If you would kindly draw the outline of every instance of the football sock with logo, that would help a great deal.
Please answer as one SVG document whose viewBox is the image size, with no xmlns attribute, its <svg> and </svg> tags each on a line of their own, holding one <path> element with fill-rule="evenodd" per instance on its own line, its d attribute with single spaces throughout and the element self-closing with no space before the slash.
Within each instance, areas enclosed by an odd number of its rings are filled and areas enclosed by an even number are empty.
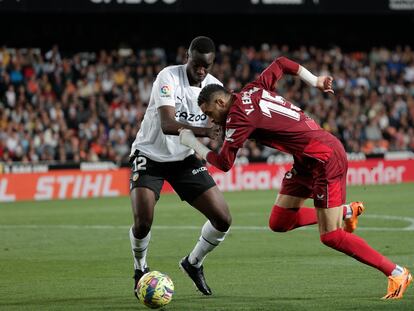
<svg viewBox="0 0 414 311">
<path fill-rule="evenodd" d="M 139 239 L 135 238 L 135 237 L 131 226 L 129 233 L 131 245 L 132 252 L 134 260 L 134 268 L 143 271 L 147 266 L 146 258 L 148 246 L 150 241 L 151 236 L 151 232 L 148 233 L 143 239 Z"/>
<path fill-rule="evenodd" d="M 224 240 L 226 235 L 229 232 L 222 232 L 215 229 L 213 225 L 208 220 L 203 226 L 201 231 L 201 235 L 196 245 L 193 250 L 189 255 L 188 259 L 190 263 L 194 266 L 198 268 L 202 265 L 205 258 L 209 252 L 210 252 Z"/>
<path fill-rule="evenodd" d="M 396 266 L 392 272 L 391 271 L 391 276 L 396 277 L 394 276 L 398 276 L 402 274 L 403 274 L 404 270 L 404 268 L 398 265 L 396 265 Z"/>
<path fill-rule="evenodd" d="M 339 229 L 320 235 L 321 242 L 334 249 L 344 253 L 352 257 L 361 262 L 371 266 L 383 272 L 386 276 L 390 276 L 393 271 L 396 267 L 396 264 L 392 262 L 387 258 L 369 246 L 367 242 L 358 236 L 344 231 L 340 227 Z"/>
<path fill-rule="evenodd" d="M 310 225 L 317 223 L 317 218 L 315 209 L 313 208 L 304 207 L 292 209 L 290 208 L 284 208 L 274 205 L 271 214 L 269 218 L 269 225 L 270 229 L 276 232 L 284 232 L 295 229 L 295 228 Z"/>
<path fill-rule="evenodd" d="M 352 214 L 352 210 L 349 204 L 345 204 L 347 205 L 343 205 L 343 219 L 347 219 L 351 218 L 353 213 Z"/>
</svg>

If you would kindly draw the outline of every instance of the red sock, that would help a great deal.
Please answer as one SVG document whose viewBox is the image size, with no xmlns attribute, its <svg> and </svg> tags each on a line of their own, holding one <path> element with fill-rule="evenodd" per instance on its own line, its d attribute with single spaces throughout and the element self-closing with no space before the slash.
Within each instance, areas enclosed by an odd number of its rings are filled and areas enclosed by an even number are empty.
<svg viewBox="0 0 414 311">
<path fill-rule="evenodd" d="M 269 218 L 269 226 L 272 231 L 279 232 L 285 232 L 294 229 L 298 227 L 316 224 L 317 222 L 316 212 L 314 208 L 309 208 L 305 207 L 293 209 L 289 208 L 283 208 L 276 205 L 273 206 L 271 214 Z"/>
<path fill-rule="evenodd" d="M 346 232 L 341 229 L 337 229 L 337 230 L 329 232 L 320 236 L 321 241 L 326 245 L 334 249 L 344 253 L 356 259 L 361 262 L 376 268 L 381 271 L 387 276 L 391 275 L 391 272 L 395 269 L 396 264 L 392 262 L 387 258 L 369 246 L 366 241 L 359 237 L 353 234 Z"/>
</svg>

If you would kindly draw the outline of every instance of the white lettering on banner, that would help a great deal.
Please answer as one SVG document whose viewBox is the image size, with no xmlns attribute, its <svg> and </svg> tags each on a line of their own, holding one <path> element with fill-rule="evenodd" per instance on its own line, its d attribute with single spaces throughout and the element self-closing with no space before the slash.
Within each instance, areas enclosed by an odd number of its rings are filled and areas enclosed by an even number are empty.
<svg viewBox="0 0 414 311">
<path fill-rule="evenodd" d="M 57 181 L 60 185 L 60 188 L 58 194 L 58 198 L 63 199 L 67 197 L 67 191 L 69 184 L 73 183 L 74 179 L 74 177 L 70 175 L 65 175 L 67 176 L 59 176 L 57 177 Z"/>
<path fill-rule="evenodd" d="M 116 196 L 120 195 L 119 190 L 111 189 L 112 183 L 112 176 L 109 174 L 103 174 L 91 175 L 88 174 L 84 175 L 65 175 L 54 177 L 56 176 L 41 176 L 38 180 L 34 197 L 35 200 L 53 199 L 53 194 L 57 192 L 57 198 L 61 199 L 70 198 L 76 198 L 97 197 L 101 196 L 105 197 L 112 196 Z M 4 194 L 2 183 L 0 183 L 0 201 L 5 201 L 1 195 Z M 71 184 L 73 186 L 72 193 L 68 191 Z"/>
<path fill-rule="evenodd" d="M 140 3 L 153 4 L 155 3 L 159 0 L 89 0 L 94 4 L 108 4 L 112 2 L 116 2 L 118 4 L 124 4 L 122 3 L 129 4 L 142 4 Z M 168 4 L 172 4 L 176 2 L 178 0 L 162 0 L 163 3 Z"/>
<path fill-rule="evenodd" d="M 235 168 L 227 173 L 221 172 L 215 172 L 211 174 L 217 185 L 221 191 L 255 190 L 275 189 L 279 189 L 286 170 L 282 167 L 275 171 L 274 169 L 264 169 L 256 171 L 244 171 L 243 168 L 245 166 L 235 166 Z"/>
<path fill-rule="evenodd" d="M 215 171 L 210 173 L 221 191 L 259 190 L 272 189 L 280 189 L 283 178 L 290 165 L 285 167 L 274 165 L 257 169 L 244 165 L 236 166 L 232 170 L 226 173 L 219 171 Z M 382 184 L 401 183 L 408 180 L 404 177 L 404 173 L 408 170 L 407 166 L 401 165 L 389 166 L 385 166 L 384 162 L 381 161 L 374 164 L 376 166 L 372 167 L 368 163 L 362 167 L 350 167 L 348 170 L 347 181 L 347 185 L 378 184 Z"/>
<path fill-rule="evenodd" d="M 48 167 L 47 165 L 33 164 L 23 164 L 19 163 L 19 164 L 6 165 L 5 164 L 3 168 L 5 173 L 11 173 L 16 174 L 20 173 L 22 174 L 29 173 L 42 172 L 46 172 L 48 171 Z"/>
<path fill-rule="evenodd" d="M 8 179 L 1 179 L 0 182 L 0 202 L 11 202 L 16 201 L 16 196 L 13 194 L 7 194 Z"/>
<path fill-rule="evenodd" d="M 91 193 L 91 195 L 89 196 L 96 197 L 100 194 L 99 193 L 102 181 L 102 175 L 96 175 L 95 181 L 92 180 L 93 177 L 90 175 L 86 175 L 84 179 L 84 183 L 82 189 L 82 197 L 84 198 L 88 197 L 88 194 Z"/>
<path fill-rule="evenodd" d="M 112 162 L 81 162 L 80 165 L 80 170 L 83 171 L 92 171 L 107 170 L 116 169 L 117 167 L 117 165 Z"/>
<path fill-rule="evenodd" d="M 414 8 L 414 0 L 389 0 L 389 8 L 392 10 L 413 10 Z"/>
<path fill-rule="evenodd" d="M 36 190 L 34 197 L 35 200 L 40 200 L 51 199 L 53 198 L 53 194 L 55 178 L 54 176 L 44 176 L 40 177 L 37 183 Z"/>
<path fill-rule="evenodd" d="M 74 187 L 72 193 L 72 197 L 74 198 L 78 198 L 80 197 L 80 193 L 82 181 L 82 177 L 83 176 L 79 175 L 77 177 L 76 175 Z"/>
<path fill-rule="evenodd" d="M 378 162 L 377 166 L 370 169 L 366 167 L 352 168 L 348 168 L 347 184 L 350 185 L 374 184 L 378 184 L 401 183 L 403 180 L 403 174 L 406 170 L 406 167 L 402 166 L 395 166 L 397 167 L 390 166 L 384 167 L 384 162 Z"/>
<path fill-rule="evenodd" d="M 113 189 L 111 189 L 112 179 L 112 175 L 108 174 L 106 175 L 105 175 L 102 191 L 103 196 L 109 197 L 113 197 L 121 195 L 120 194 L 119 190 Z"/>
<path fill-rule="evenodd" d="M 260 0 L 251 0 L 251 3 L 255 5 L 260 4 L 260 2 L 265 5 L 298 5 L 303 4 L 304 0 Z"/>
</svg>

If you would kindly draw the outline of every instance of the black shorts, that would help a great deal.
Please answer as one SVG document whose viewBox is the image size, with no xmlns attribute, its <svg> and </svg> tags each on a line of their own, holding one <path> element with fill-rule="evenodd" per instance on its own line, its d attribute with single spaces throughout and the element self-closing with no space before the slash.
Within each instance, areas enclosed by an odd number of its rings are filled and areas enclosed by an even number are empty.
<svg viewBox="0 0 414 311">
<path fill-rule="evenodd" d="M 130 191 L 136 187 L 142 187 L 151 189 L 155 194 L 157 200 L 159 199 L 164 180 L 167 180 L 181 199 L 191 204 L 195 199 L 207 190 L 217 185 L 200 159 L 192 155 L 181 161 L 169 162 L 156 162 L 138 153 L 131 161 Z"/>
</svg>

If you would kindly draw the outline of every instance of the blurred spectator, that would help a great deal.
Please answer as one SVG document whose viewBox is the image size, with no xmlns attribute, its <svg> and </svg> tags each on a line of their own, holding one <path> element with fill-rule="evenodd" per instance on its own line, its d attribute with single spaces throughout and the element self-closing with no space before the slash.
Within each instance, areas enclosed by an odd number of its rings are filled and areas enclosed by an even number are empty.
<svg viewBox="0 0 414 311">
<path fill-rule="evenodd" d="M 135 51 L 125 47 L 115 51 L 100 51 L 96 53 L 78 53 L 71 55 L 63 54 L 56 45 L 44 53 L 37 49 L 19 49 L 0 48 L 0 162 L 21 161 L 25 162 L 54 161 L 63 163 L 69 161 L 126 161 L 131 144 L 139 127 L 149 101 L 153 81 L 160 70 L 170 63 L 183 63 L 186 59 L 185 47 L 178 47 L 175 52 L 158 48 Z M 340 138 L 348 152 L 380 153 L 397 150 L 414 150 L 414 53 L 410 47 L 397 47 L 393 50 L 375 46 L 368 52 L 360 51 L 345 53 L 338 46 L 327 50 L 302 46 L 295 50 L 265 42 L 258 48 L 247 46 L 236 49 L 227 45 L 219 45 L 213 72 L 230 90 L 239 91 L 244 84 L 255 77 L 278 56 L 284 55 L 301 63 L 316 74 L 331 74 L 335 79 L 336 97 L 329 97 L 291 77 L 285 77 L 278 83 L 278 90 L 318 121 L 322 127 Z M 239 156 L 254 161 L 264 161 L 276 151 L 249 141 L 240 151 Z M 217 141 L 202 140 L 213 149 L 221 147 Z"/>
</svg>

